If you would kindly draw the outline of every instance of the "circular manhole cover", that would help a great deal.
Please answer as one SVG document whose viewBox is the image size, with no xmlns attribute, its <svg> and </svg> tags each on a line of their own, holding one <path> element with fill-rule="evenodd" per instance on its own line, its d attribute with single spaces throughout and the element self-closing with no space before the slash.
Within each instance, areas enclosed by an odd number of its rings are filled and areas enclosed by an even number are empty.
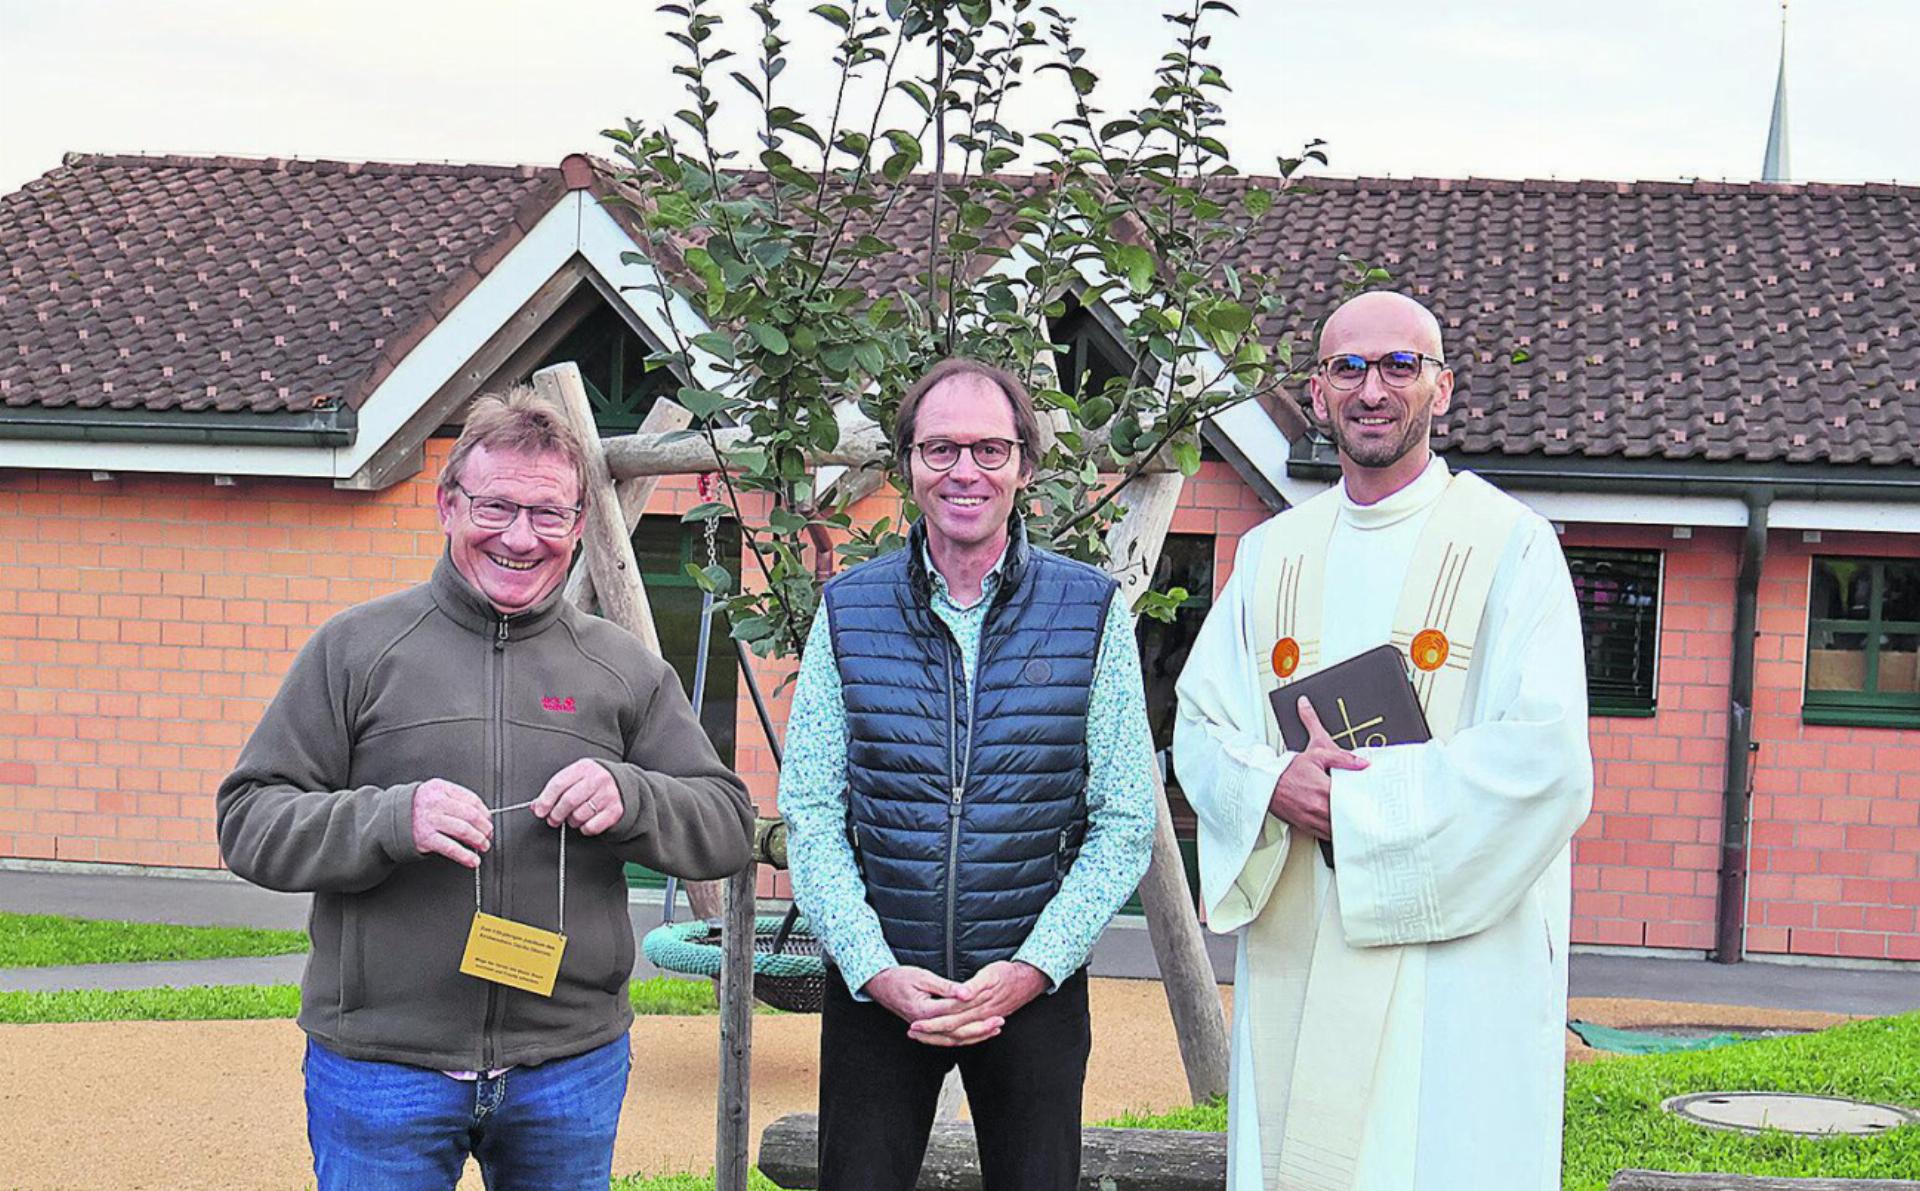
<svg viewBox="0 0 1920 1191">
<path fill-rule="evenodd" d="M 1751 1133 L 1772 1129 L 1799 1135 L 1820 1136 L 1846 1134 L 1871 1136 L 1920 1121 L 1920 1113 L 1898 1107 L 1816 1095 L 1748 1092 L 1705 1092 L 1670 1098 L 1661 1104 L 1664 1109 L 1682 1118 L 1707 1127 Z"/>
</svg>

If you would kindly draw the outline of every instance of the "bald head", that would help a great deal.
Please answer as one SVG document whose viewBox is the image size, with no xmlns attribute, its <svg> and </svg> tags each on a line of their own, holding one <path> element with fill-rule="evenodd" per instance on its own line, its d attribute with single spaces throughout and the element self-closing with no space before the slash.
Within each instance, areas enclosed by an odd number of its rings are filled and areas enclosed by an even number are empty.
<svg viewBox="0 0 1920 1191">
<path fill-rule="evenodd" d="M 1402 294 L 1386 291 L 1371 291 L 1353 297 L 1335 309 L 1323 325 L 1319 342 L 1319 358 L 1356 349 L 1349 344 L 1358 339 L 1381 339 L 1395 341 L 1396 349 L 1405 348 L 1444 359 L 1441 328 L 1436 316 L 1419 302 Z"/>
<path fill-rule="evenodd" d="M 1400 489 L 1423 472 L 1431 458 L 1429 440 L 1432 418 L 1448 409 L 1455 378 L 1443 362 L 1441 329 L 1435 316 L 1419 302 L 1400 294 L 1378 291 L 1358 295 L 1338 307 L 1326 320 L 1319 339 L 1319 360 L 1343 357 L 1338 385 L 1324 367 L 1316 369 L 1309 382 L 1313 411 L 1337 447 L 1349 497 L 1368 504 Z M 1392 374 L 1381 369 L 1390 356 L 1398 361 Z"/>
</svg>

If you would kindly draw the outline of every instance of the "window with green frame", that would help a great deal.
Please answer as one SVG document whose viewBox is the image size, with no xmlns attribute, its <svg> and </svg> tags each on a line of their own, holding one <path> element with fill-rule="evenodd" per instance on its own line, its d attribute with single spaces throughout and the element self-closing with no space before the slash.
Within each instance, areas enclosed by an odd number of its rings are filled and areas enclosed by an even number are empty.
<svg viewBox="0 0 1920 1191">
<path fill-rule="evenodd" d="M 674 394 L 681 383 L 671 369 L 644 366 L 653 348 L 627 325 L 614 309 L 603 305 L 586 316 L 537 366 L 543 368 L 559 362 L 575 362 L 580 369 L 596 424 L 604 434 L 632 433 L 660 395 Z"/>
<path fill-rule="evenodd" d="M 1578 547 L 1570 547 L 1564 551 L 1576 594 L 1583 631 L 1590 713 L 1608 716 L 1651 716 L 1656 709 L 1661 567 L 1660 552 Z"/>
<path fill-rule="evenodd" d="M 1920 560 L 1814 557 L 1811 572 L 1804 719 L 1818 723 L 1897 726 L 1920 726 Z"/>
</svg>

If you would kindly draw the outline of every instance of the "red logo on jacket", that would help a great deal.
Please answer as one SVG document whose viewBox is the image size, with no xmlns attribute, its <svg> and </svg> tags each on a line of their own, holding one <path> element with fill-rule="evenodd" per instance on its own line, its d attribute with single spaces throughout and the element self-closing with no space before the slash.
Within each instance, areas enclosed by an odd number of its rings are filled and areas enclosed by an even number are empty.
<svg viewBox="0 0 1920 1191">
<path fill-rule="evenodd" d="M 575 713 L 577 709 L 575 699 L 571 697 L 546 696 L 541 699 L 541 706 L 543 710 L 552 712 Z"/>
</svg>

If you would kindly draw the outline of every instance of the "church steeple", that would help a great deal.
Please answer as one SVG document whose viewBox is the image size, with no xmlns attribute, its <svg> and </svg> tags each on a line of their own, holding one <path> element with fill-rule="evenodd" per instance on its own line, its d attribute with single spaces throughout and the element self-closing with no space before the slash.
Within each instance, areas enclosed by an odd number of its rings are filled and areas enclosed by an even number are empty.
<svg viewBox="0 0 1920 1191">
<path fill-rule="evenodd" d="M 1790 180 L 1786 61 L 1786 35 L 1787 1 L 1782 0 L 1781 37 L 1779 64 L 1769 130 L 1762 170 L 1762 180 L 1769 182 L 1785 182 Z"/>
</svg>

